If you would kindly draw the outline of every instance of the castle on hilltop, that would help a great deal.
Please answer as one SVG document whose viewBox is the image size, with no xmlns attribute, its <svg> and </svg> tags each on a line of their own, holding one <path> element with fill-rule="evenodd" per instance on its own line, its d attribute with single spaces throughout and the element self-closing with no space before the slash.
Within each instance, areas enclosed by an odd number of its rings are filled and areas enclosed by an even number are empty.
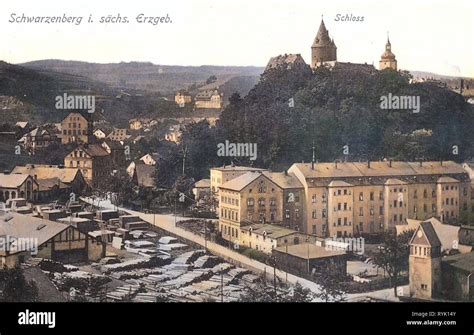
<svg viewBox="0 0 474 335">
<path fill-rule="evenodd" d="M 318 32 L 311 47 L 311 67 L 314 69 L 321 66 L 328 66 L 332 67 L 336 65 L 337 61 L 337 48 L 335 42 L 330 36 L 323 19 L 322 18 Z M 389 39 L 387 37 L 387 42 L 385 48 L 385 52 L 383 53 L 379 62 L 379 71 L 388 68 L 395 70 L 397 70 L 397 61 L 395 56 L 391 50 L 391 44 Z"/>
<path fill-rule="evenodd" d="M 337 47 L 333 38 L 330 37 L 329 32 L 325 25 L 324 20 L 322 19 L 316 36 L 311 46 L 311 62 L 310 66 L 313 70 L 322 66 L 339 69 L 343 71 L 349 71 L 353 70 L 358 71 L 364 71 L 372 73 L 376 70 L 373 65 L 364 64 L 337 62 Z M 282 66 L 287 68 L 291 68 L 295 66 L 308 66 L 300 54 L 286 54 L 275 57 L 272 57 L 269 62 L 266 69 L 270 69 Z M 385 51 L 382 55 L 379 62 L 379 70 L 390 69 L 397 70 L 397 61 L 395 56 L 391 49 L 391 44 L 389 39 L 387 36 L 387 42 L 385 47 Z"/>
</svg>

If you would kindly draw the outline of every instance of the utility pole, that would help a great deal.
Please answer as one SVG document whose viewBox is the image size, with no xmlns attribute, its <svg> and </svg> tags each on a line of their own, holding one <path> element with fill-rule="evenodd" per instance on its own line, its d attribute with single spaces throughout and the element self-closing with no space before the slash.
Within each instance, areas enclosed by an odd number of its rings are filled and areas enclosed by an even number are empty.
<svg viewBox="0 0 474 335">
<path fill-rule="evenodd" d="M 221 303 L 225 302 L 224 301 L 223 290 L 223 277 L 224 273 L 223 272 L 223 268 L 221 268 Z"/>
<path fill-rule="evenodd" d="M 206 254 L 207 252 L 207 222 L 208 221 L 204 220 L 204 233 L 205 249 Z"/>
<path fill-rule="evenodd" d="M 186 157 L 188 150 L 187 146 L 186 145 L 183 149 L 183 155 L 182 170 L 182 174 L 184 177 L 185 173 L 185 163 Z"/>
</svg>

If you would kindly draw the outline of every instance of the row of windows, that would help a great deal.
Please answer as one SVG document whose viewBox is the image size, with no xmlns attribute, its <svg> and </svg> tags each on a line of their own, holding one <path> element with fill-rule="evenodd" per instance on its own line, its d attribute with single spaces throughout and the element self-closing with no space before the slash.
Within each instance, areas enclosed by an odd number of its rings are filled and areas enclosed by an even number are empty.
<svg viewBox="0 0 474 335">
<path fill-rule="evenodd" d="M 63 130 L 63 135 L 87 135 L 87 131 L 85 130 L 77 130 L 73 129 L 72 132 L 69 128 L 69 130 Z"/>
<path fill-rule="evenodd" d="M 224 235 L 231 235 L 233 237 L 238 238 L 238 229 L 232 228 L 225 225 L 223 225 L 224 231 Z M 222 230 L 222 225 L 221 227 L 221 232 Z"/>
<path fill-rule="evenodd" d="M 221 203 L 228 204 L 232 205 L 239 206 L 239 200 L 237 199 L 224 196 L 221 196 Z"/>
<path fill-rule="evenodd" d="M 81 128 L 81 123 L 77 123 L 77 124 L 75 122 L 71 124 L 71 123 L 68 124 L 68 128 L 72 128 L 76 128 L 76 125 L 77 125 L 77 128 Z M 71 126 L 72 124 L 72 127 Z"/>
<path fill-rule="evenodd" d="M 239 216 L 237 211 L 232 210 L 224 208 L 221 208 L 221 217 L 225 219 L 234 220 L 232 221 L 237 221 L 239 220 Z"/>
<path fill-rule="evenodd" d="M 344 219 L 338 218 L 337 222 L 337 226 L 341 226 L 342 225 L 347 226 L 351 226 L 352 224 L 352 222 L 347 220 L 349 219 L 346 217 L 342 218 Z M 336 226 L 336 222 L 333 222 L 333 226 Z"/>
<path fill-rule="evenodd" d="M 258 201 L 258 206 L 262 207 L 266 205 L 266 199 L 264 198 L 259 198 Z M 249 207 L 253 207 L 254 205 L 254 199 L 252 198 L 248 198 L 247 201 L 247 206 Z M 270 201 L 270 206 L 276 206 L 276 200 L 275 198 L 271 198 Z"/>
</svg>

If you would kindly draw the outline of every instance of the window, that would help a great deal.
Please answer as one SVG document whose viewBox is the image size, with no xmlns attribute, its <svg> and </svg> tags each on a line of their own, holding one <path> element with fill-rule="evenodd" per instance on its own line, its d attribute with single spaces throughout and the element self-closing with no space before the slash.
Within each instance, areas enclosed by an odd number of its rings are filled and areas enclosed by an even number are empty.
<svg viewBox="0 0 474 335">
<path fill-rule="evenodd" d="M 312 197 L 312 203 L 316 203 L 316 200 L 317 198 L 315 194 L 313 194 Z"/>
<path fill-rule="evenodd" d="M 383 200 L 384 196 L 383 198 L 383 193 L 381 190 L 379 193 L 379 200 Z"/>
<path fill-rule="evenodd" d="M 290 218 L 290 211 L 291 210 L 287 209 L 285 211 L 285 218 L 288 219 Z"/>
<path fill-rule="evenodd" d="M 272 207 L 276 206 L 276 199 L 275 198 L 271 198 L 270 201 L 270 206 L 272 206 Z"/>
<path fill-rule="evenodd" d="M 313 210 L 312 213 L 312 219 L 317 219 L 317 214 L 316 210 Z"/>
<path fill-rule="evenodd" d="M 427 199 L 426 198 L 428 197 L 428 193 L 426 189 L 424 189 L 423 196 L 423 198 Z"/>
<path fill-rule="evenodd" d="M 339 190 L 341 189 L 337 190 L 337 195 L 341 195 L 341 190 Z"/>
<path fill-rule="evenodd" d="M 397 222 L 397 217 L 396 213 L 393 217 L 393 221 L 396 222 Z"/>
<path fill-rule="evenodd" d="M 341 226 L 341 222 L 342 222 L 341 218 L 338 218 L 337 221 L 337 225 L 340 226 Z"/>
<path fill-rule="evenodd" d="M 259 183 L 258 188 L 258 193 L 265 193 L 266 191 L 266 186 L 264 181 L 262 179 Z"/>
<path fill-rule="evenodd" d="M 360 192 L 359 195 L 359 201 L 363 201 L 363 192 Z"/>
<path fill-rule="evenodd" d="M 370 201 L 374 201 L 374 192 L 370 192 Z"/>
<path fill-rule="evenodd" d="M 316 225 L 312 225 L 312 234 L 314 234 L 315 236 L 316 232 Z"/>
<path fill-rule="evenodd" d="M 379 215 L 383 215 L 383 208 L 385 207 L 381 206 L 380 205 L 379 211 Z"/>
<path fill-rule="evenodd" d="M 341 209 L 341 203 L 338 203 L 337 208 L 338 211 L 342 210 Z"/>
<path fill-rule="evenodd" d="M 419 198 L 417 196 L 417 190 L 414 190 L 413 198 L 415 199 Z"/>
<path fill-rule="evenodd" d="M 363 207 L 360 207 L 359 210 L 359 216 L 363 216 L 364 215 L 363 212 Z"/>
<path fill-rule="evenodd" d="M 370 215 L 373 216 L 374 214 L 374 208 L 375 207 L 371 206 L 370 211 Z"/>
<path fill-rule="evenodd" d="M 346 216 L 344 219 L 344 226 L 348 226 L 347 225 L 348 222 Z"/>
<path fill-rule="evenodd" d="M 421 284 L 421 289 L 423 290 L 427 290 L 427 288 L 428 288 L 426 284 Z"/>
<path fill-rule="evenodd" d="M 322 212 L 322 218 L 326 218 L 327 216 L 327 214 L 326 209 L 323 209 Z"/>
<path fill-rule="evenodd" d="M 260 198 L 258 201 L 258 205 L 262 207 L 265 206 L 265 199 L 264 198 Z"/>
<path fill-rule="evenodd" d="M 247 206 L 254 206 L 254 199 L 252 198 L 248 198 L 247 201 Z"/>
<path fill-rule="evenodd" d="M 394 200 L 393 203 L 393 207 L 396 208 L 397 206 L 397 200 Z"/>
</svg>

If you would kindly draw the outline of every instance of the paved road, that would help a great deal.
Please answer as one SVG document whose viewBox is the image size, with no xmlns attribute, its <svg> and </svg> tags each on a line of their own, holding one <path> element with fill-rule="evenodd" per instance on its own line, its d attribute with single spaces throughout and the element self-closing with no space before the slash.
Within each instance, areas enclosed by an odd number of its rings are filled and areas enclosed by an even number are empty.
<svg viewBox="0 0 474 335">
<path fill-rule="evenodd" d="M 139 216 L 143 220 L 164 230 L 205 247 L 205 242 L 204 238 L 191 232 L 175 226 L 175 222 L 190 219 L 172 215 L 152 214 L 148 214 L 119 207 L 119 209 L 128 212 L 133 215 Z M 255 271 L 261 273 L 273 274 L 274 269 L 272 267 L 247 257 L 239 253 L 213 242 L 207 241 L 207 249 L 212 253 L 225 259 L 229 262 Z M 281 271 L 277 269 L 275 274 L 280 278 L 294 284 L 298 282 L 304 287 L 308 288 L 315 293 L 320 291 L 319 285 L 303 278 Z M 353 294 L 347 295 L 347 300 L 368 296 L 376 298 L 398 301 L 393 294 L 393 289 L 388 289 L 361 294 Z M 109 209 L 117 208 L 107 200 L 101 200 L 99 206 Z M 92 199 L 84 197 L 80 199 L 88 203 L 92 203 Z"/>
</svg>

